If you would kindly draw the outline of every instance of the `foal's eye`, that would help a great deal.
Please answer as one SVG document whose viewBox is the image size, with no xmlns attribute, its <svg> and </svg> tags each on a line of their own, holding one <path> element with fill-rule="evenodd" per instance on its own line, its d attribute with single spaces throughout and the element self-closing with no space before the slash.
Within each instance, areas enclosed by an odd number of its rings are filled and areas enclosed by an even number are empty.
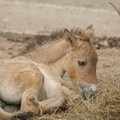
<svg viewBox="0 0 120 120">
<path fill-rule="evenodd" d="M 79 60 L 78 62 L 79 66 L 85 66 L 86 65 L 86 61 L 82 60 Z"/>
</svg>

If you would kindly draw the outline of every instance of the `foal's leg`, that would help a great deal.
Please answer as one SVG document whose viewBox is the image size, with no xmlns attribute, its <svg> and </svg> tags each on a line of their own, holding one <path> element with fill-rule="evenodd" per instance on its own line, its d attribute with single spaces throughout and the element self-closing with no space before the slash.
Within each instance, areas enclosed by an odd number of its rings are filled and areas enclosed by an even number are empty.
<svg viewBox="0 0 120 120">
<path fill-rule="evenodd" d="M 39 100 L 40 90 L 39 89 L 37 90 L 32 89 L 30 90 L 26 90 L 23 95 L 22 97 L 21 106 L 20 110 L 24 112 L 26 112 L 39 113 L 41 110 L 41 106 L 34 102 L 33 100 L 39 101 L 37 100 Z"/>
<path fill-rule="evenodd" d="M 66 87 L 61 86 L 63 91 L 62 93 L 64 93 L 60 96 L 56 96 L 48 99 L 40 102 L 34 99 L 32 99 L 33 102 L 37 104 L 39 105 L 37 106 L 41 106 L 42 110 L 43 113 L 48 111 L 48 110 L 61 107 L 65 107 L 66 103 L 68 103 L 73 100 L 75 99 L 79 99 L 80 97 L 80 95 L 75 92 L 76 91 L 71 90 Z"/>
<path fill-rule="evenodd" d="M 38 114 L 39 112 L 40 115 L 47 112 L 52 109 L 52 110 L 56 108 L 62 107 L 66 102 L 65 98 L 63 97 L 55 97 L 39 102 L 37 96 L 38 98 L 37 93 L 33 94 L 31 94 L 32 91 L 30 91 L 30 94 L 27 92 L 29 91 L 25 92 L 24 97 L 23 95 L 22 101 L 20 113 L 16 113 L 16 115 L 14 115 L 14 117 L 22 119 L 27 116 L 28 118 L 30 117 L 26 115 L 29 113 L 36 114 Z"/>
<path fill-rule="evenodd" d="M 0 115 L 4 115 L 8 116 L 3 118 L 7 118 L 17 117 L 17 116 L 21 118 L 28 114 L 30 112 L 35 114 L 40 113 L 44 113 L 51 109 L 56 108 L 62 107 L 64 104 L 65 106 L 66 100 L 65 96 L 66 98 L 67 96 L 64 94 L 75 96 L 77 95 L 73 93 L 75 92 L 73 91 L 72 91 L 66 88 L 64 88 L 63 91 L 67 93 L 63 94 L 63 96 L 58 96 L 51 98 L 48 99 L 40 102 L 39 103 L 38 98 L 39 91 L 38 89 L 34 89 L 26 90 L 23 95 L 22 98 L 21 107 L 20 111 L 13 113 L 8 113 L 1 110 L 0 111 Z M 69 98 L 69 96 L 67 97 Z M 6 120 L 8 119 L 4 119 Z M 8 120 L 10 120 L 9 118 Z"/>
<path fill-rule="evenodd" d="M 28 115 L 32 115 L 27 113 L 31 113 L 35 114 L 39 113 L 41 110 L 42 112 L 41 107 L 37 102 L 36 104 L 33 100 L 33 99 L 37 101 L 38 99 L 38 95 L 40 91 L 38 90 L 40 89 L 29 89 L 31 90 L 26 90 L 23 94 L 21 103 L 21 107 L 19 111 L 11 113 L 9 113 L 5 111 L 1 108 L 0 109 L 0 120 L 14 120 L 15 118 L 19 118 L 23 120 L 23 119 L 27 117 L 27 118 L 32 117 Z"/>
<path fill-rule="evenodd" d="M 65 95 L 66 99 L 71 100 L 79 99 L 80 98 L 80 94 L 75 91 L 71 90 L 68 88 L 63 86 L 64 97 Z"/>
<path fill-rule="evenodd" d="M 28 116 L 29 118 L 28 113 L 35 113 L 35 114 L 40 112 L 41 110 L 42 112 L 41 107 L 39 104 L 37 104 L 31 100 L 33 99 L 37 101 L 40 93 L 40 89 L 36 89 L 32 88 L 34 89 L 29 89 L 27 90 L 23 93 L 21 103 L 21 107 L 19 111 L 11 113 L 9 113 L 5 111 L 1 108 L 0 109 L 0 120 L 13 120 L 15 118 L 20 118 L 22 119 L 27 116 L 27 118 Z"/>
<path fill-rule="evenodd" d="M 33 113 L 38 113 L 40 111 L 41 107 L 36 105 L 35 103 L 30 100 L 33 99 L 38 100 L 39 98 L 40 92 L 43 87 L 44 82 L 44 78 L 42 73 L 36 68 L 37 67 L 31 64 L 29 64 L 26 66 L 24 65 L 19 67 L 18 69 L 17 67 L 18 71 L 16 69 L 16 73 L 13 79 L 12 79 L 14 90 L 15 88 L 17 92 L 18 90 L 18 94 L 21 94 L 21 108 L 18 112 L 10 113 L 6 112 L 1 109 L 0 110 L 0 117 L 2 116 L 2 118 L 0 118 L 0 119 L 6 118 L 10 119 L 9 120 L 13 118 L 14 117 L 19 116 L 19 114 L 22 115 L 24 113 L 32 112 Z M 18 85 L 18 83 L 19 82 L 22 84 Z"/>
</svg>

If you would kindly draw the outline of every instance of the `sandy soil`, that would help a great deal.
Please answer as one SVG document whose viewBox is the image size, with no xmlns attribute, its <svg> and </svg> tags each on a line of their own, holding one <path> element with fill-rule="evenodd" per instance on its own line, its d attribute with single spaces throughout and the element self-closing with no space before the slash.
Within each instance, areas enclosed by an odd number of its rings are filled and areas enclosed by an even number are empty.
<svg viewBox="0 0 120 120">
<path fill-rule="evenodd" d="M 66 28 L 79 27 L 85 28 L 84 27 L 90 24 L 93 24 L 95 28 L 97 36 L 98 35 L 108 35 L 112 36 L 115 35 L 120 36 L 119 32 L 120 30 L 120 22 L 120 18 L 110 5 L 109 6 L 108 1 L 100 0 L 89 0 L 91 1 L 85 0 L 72 0 L 68 1 L 68 0 L 64 1 L 64 0 L 59 1 L 53 0 L 29 0 L 31 1 L 25 0 L 12 0 L 12 3 L 11 0 L 0 0 L 0 30 L 8 31 L 23 32 L 39 33 L 48 32 L 56 29 L 68 27 Z M 114 2 L 119 3 L 117 0 L 110 0 Z"/>
</svg>

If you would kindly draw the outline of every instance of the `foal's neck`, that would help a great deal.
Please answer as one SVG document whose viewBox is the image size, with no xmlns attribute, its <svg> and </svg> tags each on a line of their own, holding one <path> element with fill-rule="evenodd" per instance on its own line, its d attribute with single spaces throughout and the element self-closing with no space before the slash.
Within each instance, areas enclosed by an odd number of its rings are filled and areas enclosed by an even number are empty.
<svg viewBox="0 0 120 120">
<path fill-rule="evenodd" d="M 57 48 L 56 46 L 56 51 L 54 48 L 55 52 L 53 53 L 57 53 L 52 56 L 52 60 L 50 61 L 49 62 L 49 66 L 52 67 L 55 72 L 59 72 L 57 73 L 62 77 L 64 75 L 65 71 L 64 67 L 65 69 L 65 64 L 64 64 L 67 52 L 68 52 L 70 48 L 66 41 L 61 41 L 58 46 Z"/>
<path fill-rule="evenodd" d="M 52 64 L 53 64 L 60 60 L 66 53 L 68 48 L 69 48 L 69 44 L 63 39 L 62 40 L 60 39 L 51 43 L 49 43 L 46 45 L 44 45 L 44 46 L 37 49 L 26 54 L 25 56 L 29 57 L 30 58 L 35 60 L 36 61 L 44 63 L 49 65 Z"/>
<path fill-rule="evenodd" d="M 58 58 L 60 59 L 51 64 L 49 64 L 50 68 L 52 68 L 54 72 L 58 74 L 62 79 L 63 81 L 62 82 L 63 86 L 65 86 L 71 89 L 73 89 L 73 85 L 70 78 L 69 77 L 68 73 L 66 71 L 66 63 L 65 65 L 67 58 L 65 57 L 68 57 L 67 52 L 68 50 L 69 52 L 69 48 L 68 46 L 66 53 L 62 56 L 60 57 L 62 58 Z"/>
<path fill-rule="evenodd" d="M 65 55 L 69 47 L 68 43 L 64 40 L 59 40 L 61 41 L 58 41 L 52 44 L 50 48 L 50 53 L 52 54 L 49 54 L 49 59 L 48 64 L 52 64 L 57 63 L 60 61 L 61 61 L 61 60 Z"/>
</svg>

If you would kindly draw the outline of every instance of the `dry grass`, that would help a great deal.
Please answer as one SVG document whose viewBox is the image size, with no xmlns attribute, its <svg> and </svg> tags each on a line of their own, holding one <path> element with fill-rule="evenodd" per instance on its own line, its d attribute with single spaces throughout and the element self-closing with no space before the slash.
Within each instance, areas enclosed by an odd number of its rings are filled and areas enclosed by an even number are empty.
<svg viewBox="0 0 120 120">
<path fill-rule="evenodd" d="M 110 81 L 108 82 L 100 83 L 99 88 L 99 93 L 97 93 L 96 98 L 91 100 L 86 101 L 80 100 L 76 100 L 70 105 L 68 110 L 64 111 L 65 112 L 57 113 L 47 114 L 41 117 L 37 117 L 32 120 L 120 120 L 120 84 L 118 84 L 115 82 Z"/>
</svg>

